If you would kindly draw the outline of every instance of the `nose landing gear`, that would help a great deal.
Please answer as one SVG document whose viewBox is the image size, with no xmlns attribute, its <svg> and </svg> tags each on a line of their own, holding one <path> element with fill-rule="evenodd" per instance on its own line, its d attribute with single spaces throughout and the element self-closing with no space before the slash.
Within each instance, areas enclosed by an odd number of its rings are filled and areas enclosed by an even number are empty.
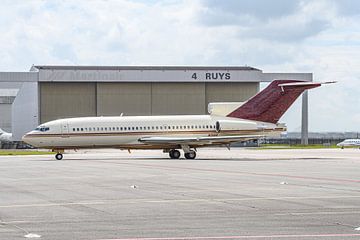
<svg viewBox="0 0 360 240">
<path fill-rule="evenodd" d="M 56 152 L 55 159 L 58 160 L 62 160 L 63 158 L 64 149 L 52 149 L 52 152 Z"/>
<path fill-rule="evenodd" d="M 63 158 L 63 154 L 61 153 L 57 153 L 55 156 L 56 160 L 62 160 Z"/>
</svg>

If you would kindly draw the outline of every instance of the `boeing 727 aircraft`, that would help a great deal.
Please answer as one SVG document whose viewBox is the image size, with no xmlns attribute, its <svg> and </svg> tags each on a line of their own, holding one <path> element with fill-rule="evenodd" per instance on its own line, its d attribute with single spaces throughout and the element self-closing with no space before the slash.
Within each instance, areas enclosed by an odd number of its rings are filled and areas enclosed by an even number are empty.
<svg viewBox="0 0 360 240">
<path fill-rule="evenodd" d="M 135 116 L 103 117 L 86 117 L 62 119 L 52 121 L 42 124 L 32 131 L 23 136 L 23 141 L 37 147 L 51 149 L 58 154 L 54 155 L 58 161 L 63 158 L 62 152 L 67 149 L 94 148 L 108 148 L 131 149 L 161 149 L 169 154 L 170 158 L 177 159 L 182 155 L 178 149 L 183 149 L 185 158 L 193 160 L 196 156 L 196 149 L 201 147 L 214 146 L 226 146 L 234 142 L 239 142 L 257 139 L 267 136 L 277 136 L 286 129 L 285 124 L 279 124 L 278 120 L 299 96 L 305 90 L 317 87 L 323 84 L 296 80 L 274 80 L 270 85 L 246 102 L 232 109 L 228 107 L 223 108 L 222 111 L 214 111 L 207 115 L 184 115 L 162 116 Z"/>
</svg>

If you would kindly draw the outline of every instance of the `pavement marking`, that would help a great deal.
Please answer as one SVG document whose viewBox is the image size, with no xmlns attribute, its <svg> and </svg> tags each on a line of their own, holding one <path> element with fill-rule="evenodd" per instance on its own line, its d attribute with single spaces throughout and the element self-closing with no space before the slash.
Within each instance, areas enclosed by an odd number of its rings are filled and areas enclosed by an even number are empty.
<svg viewBox="0 0 360 240">
<path fill-rule="evenodd" d="M 0 208 L 12 208 L 35 207 L 54 207 L 58 206 L 79 205 L 102 205 L 115 203 L 124 204 L 129 204 L 134 203 L 132 204 L 143 203 L 164 203 L 185 202 L 183 203 L 190 202 L 190 203 L 197 202 L 209 202 L 232 201 L 243 201 L 266 200 L 293 200 L 316 199 L 339 199 L 356 198 L 360 198 L 360 194 L 355 196 L 324 196 L 292 197 L 259 197 L 237 198 L 216 198 L 204 199 L 200 198 L 188 199 L 133 199 L 107 200 L 105 199 L 100 201 L 98 200 L 91 200 L 76 202 L 54 203 L 45 203 L 23 204 L 1 205 L 0 204 Z"/>
<path fill-rule="evenodd" d="M 100 240 L 192 240 L 213 239 L 262 239 L 269 238 L 267 239 L 278 238 L 299 238 L 330 237 L 355 237 L 360 236 L 360 234 L 353 234 L 349 233 L 351 234 L 305 234 L 283 235 L 251 235 L 229 236 L 218 236 L 196 237 L 179 237 L 157 238 L 125 238 L 103 239 L 97 239 Z"/>
<path fill-rule="evenodd" d="M 29 233 L 23 236 L 26 238 L 41 238 L 41 235 L 36 234 L 32 233 Z"/>
<path fill-rule="evenodd" d="M 360 183 L 360 180 L 354 179 L 344 179 L 336 178 L 318 177 L 304 176 L 294 175 L 275 173 L 266 173 L 248 172 L 238 171 L 226 170 L 212 169 L 189 167 L 184 167 L 166 166 L 150 164 L 131 163 L 117 162 L 110 162 L 113 163 L 127 165 L 131 165 L 147 167 L 153 168 L 174 169 L 192 170 L 208 172 L 218 172 L 225 173 L 242 174 L 246 175 L 263 176 L 284 177 L 298 179 L 318 180 L 322 181 L 343 182 Z M 102 160 L 101 161 L 105 162 L 108 160 Z"/>
<path fill-rule="evenodd" d="M 59 206 L 76 205 L 92 205 L 101 204 L 105 204 L 105 202 L 93 201 L 95 202 L 79 202 L 61 203 L 51 203 L 33 204 L 22 204 L 8 205 L 4 205 L 0 206 L 0 208 L 5 208 L 30 207 L 48 207 Z"/>
<path fill-rule="evenodd" d="M 331 215 L 336 214 L 334 215 L 341 214 L 360 214 L 360 211 L 335 211 L 333 212 L 297 212 L 283 213 L 275 214 L 273 215 L 280 216 L 293 215 L 297 216 L 314 215 Z"/>
</svg>

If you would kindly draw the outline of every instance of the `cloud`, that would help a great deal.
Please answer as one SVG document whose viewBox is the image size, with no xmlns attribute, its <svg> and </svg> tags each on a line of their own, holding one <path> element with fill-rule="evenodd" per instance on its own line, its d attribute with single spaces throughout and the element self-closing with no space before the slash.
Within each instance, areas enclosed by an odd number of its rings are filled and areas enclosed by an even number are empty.
<svg viewBox="0 0 360 240">
<path fill-rule="evenodd" d="M 294 13 L 299 6 L 299 1 L 277 0 L 267 1 L 269 0 L 260 0 L 256 1 L 248 0 L 229 0 L 225 1 L 215 0 L 206 0 L 202 2 L 206 7 L 206 11 L 204 15 L 204 21 L 211 25 L 220 25 L 224 24 L 228 25 L 239 24 L 247 24 L 247 22 L 240 22 L 246 19 L 251 20 L 255 22 L 262 22 L 266 21 L 270 19 L 279 18 Z"/>
<path fill-rule="evenodd" d="M 310 130 L 358 130 L 359 107 L 360 71 L 360 62 L 358 54 L 360 50 L 360 21 L 358 1 L 319 0 L 315 1 L 305 0 L 292 1 L 284 0 L 254 0 L 250 1 L 240 0 L 217 1 L 213 0 L 188 0 L 142 1 L 118 0 L 36 1 L 4 0 L 0 9 L 0 31 L 4 33 L 0 39 L 0 71 L 27 71 L 32 64 L 122 65 L 250 65 L 268 72 L 314 72 L 316 81 L 340 80 L 338 84 L 317 89 L 310 92 Z M 282 119 L 288 124 L 290 130 L 298 130 L 300 125 L 300 102 L 298 101 Z"/>
<path fill-rule="evenodd" d="M 345 16 L 360 15 L 360 2 L 357 0 L 340 0 L 342 1 L 337 0 L 333 0 L 329 3 L 336 5 L 337 11 L 339 14 Z"/>
<path fill-rule="evenodd" d="M 325 14 L 320 14 L 327 5 L 321 1 L 317 2 L 277 0 L 273 1 L 260 0 L 256 1 L 246 0 L 238 0 L 224 1 L 208 0 L 203 2 L 204 8 L 202 13 L 199 18 L 199 22 L 207 26 L 234 26 L 240 39 L 253 38 L 284 42 L 292 42 L 301 41 L 309 37 L 312 37 L 325 30 L 330 26 L 329 15 Z"/>
</svg>

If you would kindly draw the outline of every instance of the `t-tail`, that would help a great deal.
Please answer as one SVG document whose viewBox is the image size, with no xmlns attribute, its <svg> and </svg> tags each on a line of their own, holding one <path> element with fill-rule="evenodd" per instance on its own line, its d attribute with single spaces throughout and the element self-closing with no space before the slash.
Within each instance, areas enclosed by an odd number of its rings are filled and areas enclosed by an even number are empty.
<svg viewBox="0 0 360 240">
<path fill-rule="evenodd" d="M 306 90 L 314 88 L 321 86 L 322 83 L 315 83 L 306 81 L 294 80 L 274 80 L 267 87 L 238 108 L 226 116 L 231 117 L 245 119 L 257 121 L 273 123 L 277 123 L 281 117 L 301 94 Z"/>
</svg>

